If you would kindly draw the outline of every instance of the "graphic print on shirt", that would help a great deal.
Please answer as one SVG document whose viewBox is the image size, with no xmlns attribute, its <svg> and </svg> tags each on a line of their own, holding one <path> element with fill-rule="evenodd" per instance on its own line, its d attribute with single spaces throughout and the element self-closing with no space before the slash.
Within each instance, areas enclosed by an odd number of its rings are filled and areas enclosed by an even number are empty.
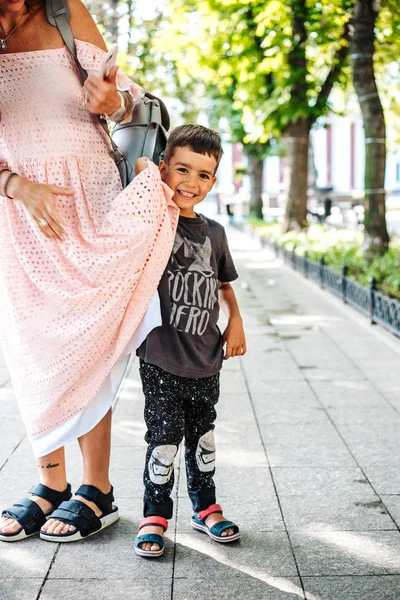
<svg viewBox="0 0 400 600">
<path fill-rule="evenodd" d="M 206 235 L 204 243 L 197 243 L 188 239 L 177 232 L 170 262 L 168 266 L 168 282 L 171 301 L 171 311 L 170 324 L 180 331 L 194 335 L 202 336 L 206 330 L 210 317 L 210 313 L 213 309 L 218 299 L 219 280 L 211 265 L 212 246 L 210 238 Z"/>
</svg>

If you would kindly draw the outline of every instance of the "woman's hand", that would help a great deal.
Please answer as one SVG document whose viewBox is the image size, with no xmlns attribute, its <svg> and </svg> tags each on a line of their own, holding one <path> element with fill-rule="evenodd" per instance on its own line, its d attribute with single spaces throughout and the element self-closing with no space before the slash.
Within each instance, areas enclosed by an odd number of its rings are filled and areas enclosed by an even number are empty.
<svg viewBox="0 0 400 600">
<path fill-rule="evenodd" d="M 95 75 L 89 75 L 84 84 L 83 89 L 83 106 L 92 114 L 99 114 L 112 115 L 121 105 L 121 98 L 117 91 L 116 78 L 118 70 L 118 66 L 113 66 L 107 79 L 105 81 L 101 76 Z"/>
<path fill-rule="evenodd" d="M 20 201 L 31 215 L 36 222 L 43 234 L 50 239 L 56 239 L 62 241 L 65 233 L 62 223 L 55 201 L 55 196 L 60 195 L 73 197 L 76 193 L 72 190 L 54 185 L 48 184 L 35 183 L 21 177 L 14 177 L 13 186 L 9 185 L 9 193 L 14 199 Z"/>
</svg>

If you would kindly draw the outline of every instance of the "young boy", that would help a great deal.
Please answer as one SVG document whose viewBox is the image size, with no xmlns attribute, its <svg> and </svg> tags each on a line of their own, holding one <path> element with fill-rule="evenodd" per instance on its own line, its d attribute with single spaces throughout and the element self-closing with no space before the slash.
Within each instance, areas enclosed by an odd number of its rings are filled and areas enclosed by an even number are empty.
<svg viewBox="0 0 400 600">
<path fill-rule="evenodd" d="M 161 179 L 174 191 L 173 199 L 180 209 L 180 216 L 174 245 L 170 260 L 159 286 L 162 318 L 162 326 L 153 330 L 137 352 L 140 359 L 140 371 L 145 399 L 146 441 L 148 445 L 144 475 L 144 514 L 135 543 L 135 552 L 141 556 L 160 557 L 164 551 L 163 534 L 172 515 L 173 505 L 170 495 L 174 484 L 174 459 L 184 436 L 188 493 L 193 506 L 192 527 L 207 534 L 217 542 L 230 542 L 238 539 L 240 534 L 237 526 L 223 517 L 221 508 L 216 502 L 214 481 L 215 463 L 214 423 L 216 416 L 215 408 L 219 395 L 219 374 L 223 360 L 246 353 L 246 344 L 242 321 L 234 292 L 229 282 L 238 278 L 228 247 L 224 229 L 220 224 L 196 213 L 194 209 L 210 192 L 216 180 L 216 172 L 222 155 L 221 138 L 216 132 L 198 125 L 185 125 L 175 129 L 169 137 L 164 160 L 160 164 Z M 223 335 L 218 328 L 219 301 L 228 318 L 228 324 Z"/>
</svg>

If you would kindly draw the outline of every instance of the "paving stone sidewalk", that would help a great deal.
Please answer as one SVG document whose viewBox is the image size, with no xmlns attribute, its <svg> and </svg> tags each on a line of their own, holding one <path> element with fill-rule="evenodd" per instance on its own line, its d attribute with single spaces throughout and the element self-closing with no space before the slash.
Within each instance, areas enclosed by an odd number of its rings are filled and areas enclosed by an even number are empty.
<svg viewBox="0 0 400 600">
<path fill-rule="evenodd" d="M 369 326 L 351 309 L 342 310 L 338 302 L 282 265 L 269 251 L 260 249 L 256 241 L 232 229 L 228 234 L 241 277 L 235 285 L 245 320 L 249 348 L 247 356 L 227 362 L 224 367 L 216 433 L 218 499 L 229 517 L 242 526 L 241 543 L 220 547 L 205 536 L 190 530 L 190 507 L 185 491 L 185 476 L 181 456 L 176 468 L 175 515 L 167 534 L 166 553 L 160 560 L 150 561 L 134 556 L 132 542 L 141 517 L 142 471 L 144 452 L 142 412 L 143 404 L 136 363 L 132 364 L 116 406 L 113 430 L 112 479 L 121 514 L 120 523 L 84 542 L 58 545 L 34 539 L 14 544 L 0 544 L 0 600 L 289 600 L 400 600 L 400 340 Z M 22 496 L 38 478 L 5 367 L 0 365 L 0 397 L 2 416 L 0 427 L 0 506 L 6 506 Z M 69 478 L 74 487 L 79 485 L 81 469 L 77 444 L 68 448 Z"/>
</svg>

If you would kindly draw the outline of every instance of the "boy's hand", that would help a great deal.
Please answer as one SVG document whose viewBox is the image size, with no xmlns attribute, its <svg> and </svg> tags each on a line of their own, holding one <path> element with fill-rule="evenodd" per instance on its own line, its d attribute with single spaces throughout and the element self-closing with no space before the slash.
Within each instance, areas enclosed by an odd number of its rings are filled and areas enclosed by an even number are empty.
<svg viewBox="0 0 400 600">
<path fill-rule="evenodd" d="M 148 163 L 149 159 L 145 157 L 141 157 L 137 159 L 135 165 L 135 175 L 137 175 L 144 170 L 148 168 Z"/>
<path fill-rule="evenodd" d="M 247 351 L 245 334 L 243 327 L 243 323 L 241 317 L 236 317 L 229 319 L 228 324 L 223 334 L 224 344 L 226 344 L 225 351 L 224 360 L 237 356 L 243 356 Z"/>
</svg>

